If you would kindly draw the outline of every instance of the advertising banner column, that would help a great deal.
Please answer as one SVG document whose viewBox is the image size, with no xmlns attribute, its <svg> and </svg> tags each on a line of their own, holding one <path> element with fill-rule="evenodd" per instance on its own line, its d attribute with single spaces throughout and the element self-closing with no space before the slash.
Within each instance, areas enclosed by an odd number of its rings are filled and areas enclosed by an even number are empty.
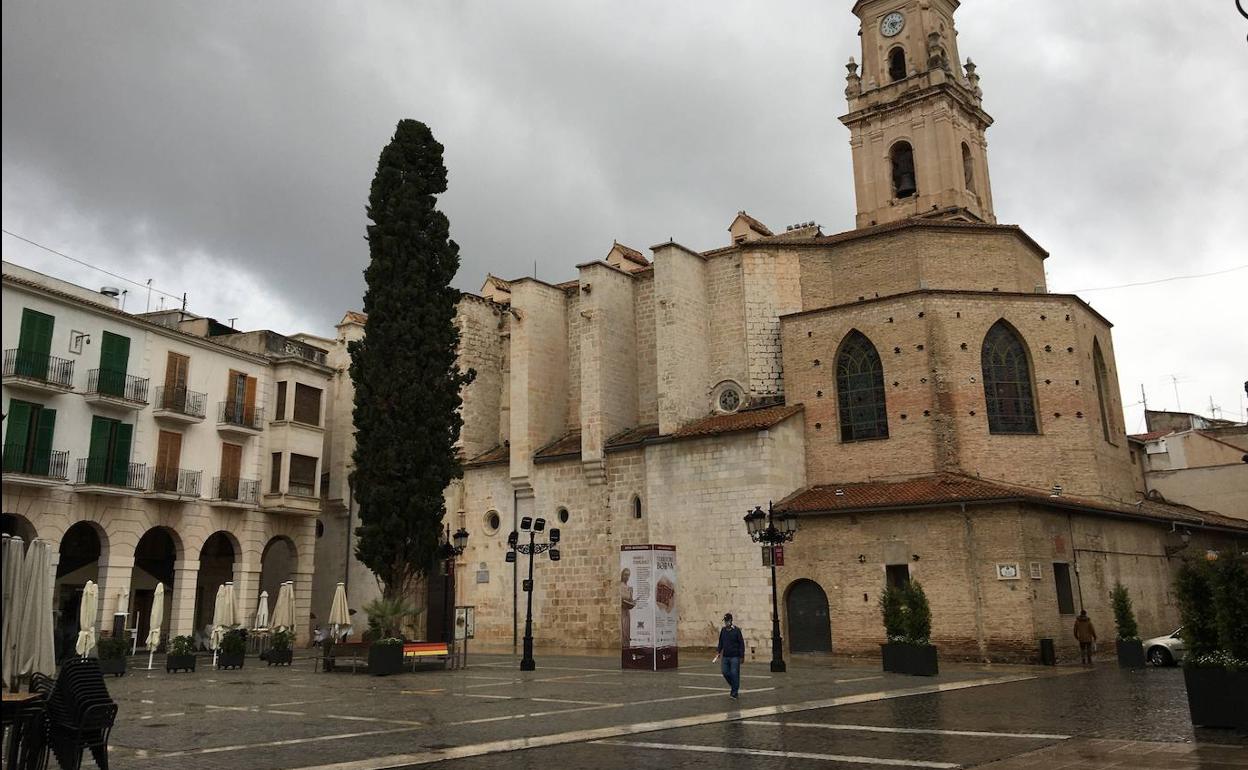
<svg viewBox="0 0 1248 770">
<path fill-rule="evenodd" d="M 676 601 L 677 578 L 674 546 L 647 544 L 621 546 L 620 570 L 621 654 L 621 668 L 651 670 L 677 667 L 677 643 L 676 632 L 678 615 Z"/>
</svg>

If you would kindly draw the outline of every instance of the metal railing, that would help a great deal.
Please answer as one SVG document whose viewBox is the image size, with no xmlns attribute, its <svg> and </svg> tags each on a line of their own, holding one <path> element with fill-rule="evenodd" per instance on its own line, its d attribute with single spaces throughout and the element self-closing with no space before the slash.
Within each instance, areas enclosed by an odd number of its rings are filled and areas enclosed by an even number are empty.
<svg viewBox="0 0 1248 770">
<path fill-rule="evenodd" d="M 229 477 L 214 477 L 212 495 L 214 499 L 250 504 L 256 504 L 259 497 L 259 480 Z"/>
<path fill-rule="evenodd" d="M 158 385 L 155 389 L 155 398 L 154 405 L 156 409 L 166 410 L 197 418 L 205 418 L 206 406 L 206 394 L 187 390 L 183 387 L 170 388 Z"/>
<path fill-rule="evenodd" d="M 249 406 L 240 402 L 231 400 L 218 403 L 218 425 L 231 425 L 254 430 L 261 430 L 263 425 L 263 410 L 256 406 Z"/>
<path fill-rule="evenodd" d="M 287 493 L 293 495 L 307 497 L 317 497 L 317 493 L 315 484 L 289 480 Z"/>
<path fill-rule="evenodd" d="M 325 351 L 296 340 L 272 332 L 264 331 L 266 352 L 280 356 L 291 356 L 300 358 L 320 364 L 326 364 L 327 355 Z"/>
<path fill-rule="evenodd" d="M 136 403 L 147 404 L 149 380 L 128 374 L 124 371 L 104 369 L 94 369 L 89 371 L 88 393 L 112 396 Z"/>
<path fill-rule="evenodd" d="M 3 377 L 14 376 L 38 381 L 65 388 L 72 388 L 74 361 L 18 348 L 5 350 L 3 354 Z"/>
<path fill-rule="evenodd" d="M 75 485 L 99 485 L 116 487 L 137 491 L 147 491 L 150 473 L 146 464 L 122 462 L 114 462 L 107 458 L 96 457 L 78 458 Z"/>
<path fill-rule="evenodd" d="M 15 473 L 52 479 L 67 480 L 68 456 L 67 451 L 53 450 L 45 454 L 37 452 L 30 452 L 25 445 L 5 445 L 3 451 L 3 472 L 8 473 Z"/>
<path fill-rule="evenodd" d="M 199 497 L 202 471 L 196 470 L 189 470 L 171 467 L 157 466 L 153 474 L 152 491 L 157 492 L 171 493 L 176 495 Z"/>
</svg>

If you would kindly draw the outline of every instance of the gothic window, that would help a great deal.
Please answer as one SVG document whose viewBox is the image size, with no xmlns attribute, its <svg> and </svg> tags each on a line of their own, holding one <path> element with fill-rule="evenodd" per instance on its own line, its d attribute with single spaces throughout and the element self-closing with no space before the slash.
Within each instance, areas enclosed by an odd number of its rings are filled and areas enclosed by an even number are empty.
<svg viewBox="0 0 1248 770">
<path fill-rule="evenodd" d="M 1094 338 L 1093 347 L 1093 361 L 1100 414 L 1104 437 L 1107 442 L 1113 443 L 1112 435 L 1115 427 L 1111 424 L 1110 416 L 1112 412 L 1112 403 L 1110 399 L 1108 372 L 1098 340 Z"/>
<path fill-rule="evenodd" d="M 964 141 L 961 146 L 965 189 L 975 193 L 973 160 L 969 146 Z"/>
<path fill-rule="evenodd" d="M 881 359 L 876 349 L 866 336 L 855 330 L 849 333 L 841 344 L 836 360 L 836 374 L 841 438 L 844 442 L 888 437 L 888 429 Z"/>
<path fill-rule="evenodd" d="M 981 352 L 982 371 L 990 433 L 1038 433 L 1037 422 L 1029 360 L 1024 341 L 1012 327 L 1002 319 L 990 328 L 984 339 Z"/>
<path fill-rule="evenodd" d="M 890 152 L 893 191 L 895 199 L 905 198 L 915 195 L 917 191 L 914 166 L 913 150 L 909 142 L 901 141 L 893 145 Z"/>
<path fill-rule="evenodd" d="M 903 48 L 899 46 L 891 50 L 888 57 L 889 70 L 889 76 L 891 80 L 895 82 L 906 78 L 906 65 L 905 52 Z"/>
</svg>

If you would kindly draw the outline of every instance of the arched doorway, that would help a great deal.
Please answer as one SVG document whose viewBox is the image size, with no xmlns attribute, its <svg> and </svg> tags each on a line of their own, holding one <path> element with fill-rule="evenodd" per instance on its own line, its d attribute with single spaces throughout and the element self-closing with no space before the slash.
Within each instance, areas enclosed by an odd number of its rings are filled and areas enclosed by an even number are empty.
<svg viewBox="0 0 1248 770">
<path fill-rule="evenodd" d="M 79 631 L 79 613 L 83 589 L 88 581 L 99 583 L 99 561 L 105 547 L 102 530 L 95 522 L 81 521 L 69 527 L 61 538 L 59 549 L 53 605 L 57 616 L 56 631 L 54 635 L 55 651 L 58 660 L 73 652 L 75 640 Z"/>
<path fill-rule="evenodd" d="M 162 638 L 167 641 L 174 582 L 174 570 L 178 552 L 176 535 L 167 527 L 153 527 L 143 535 L 135 549 L 135 560 L 131 576 L 131 596 L 129 606 L 131 622 L 137 626 L 139 645 L 145 645 L 150 626 L 150 617 L 157 583 L 165 585 L 164 616 L 161 629 L 166 632 Z"/>
<path fill-rule="evenodd" d="M 220 586 L 234 579 L 234 563 L 238 553 L 232 537 L 224 531 L 217 531 L 205 541 L 200 553 L 200 564 L 197 576 L 196 601 L 194 619 L 194 629 L 197 634 L 203 631 L 206 625 L 212 624 L 216 593 Z"/>
<path fill-rule="evenodd" d="M 802 579 L 793 583 L 788 590 L 786 598 L 786 608 L 790 649 L 792 653 L 830 653 L 832 648 L 831 641 L 829 607 L 826 595 L 818 583 L 807 579 Z"/>
<path fill-rule="evenodd" d="M 259 591 L 268 593 L 268 608 L 271 613 L 276 600 L 278 591 L 282 583 L 293 579 L 297 556 L 297 550 L 292 540 L 284 536 L 275 536 L 268 541 L 262 554 L 260 587 Z M 248 618 L 249 622 L 255 618 Z"/>
<path fill-rule="evenodd" d="M 0 533 L 5 535 L 21 537 L 27 547 L 31 541 L 37 537 L 37 533 L 32 523 L 27 519 L 19 514 L 3 513 L 0 517 Z"/>
</svg>

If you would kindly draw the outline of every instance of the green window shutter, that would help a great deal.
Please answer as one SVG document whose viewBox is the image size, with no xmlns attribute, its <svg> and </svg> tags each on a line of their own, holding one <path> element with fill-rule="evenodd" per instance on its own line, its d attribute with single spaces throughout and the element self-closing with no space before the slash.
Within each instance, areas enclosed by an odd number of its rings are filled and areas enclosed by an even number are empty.
<svg viewBox="0 0 1248 770">
<path fill-rule="evenodd" d="M 39 379 L 46 379 L 54 320 L 53 316 L 26 308 L 23 308 L 16 364 L 16 374 Z"/>
<path fill-rule="evenodd" d="M 124 486 L 127 482 L 131 440 L 133 431 L 133 425 L 119 422 L 116 427 L 114 444 L 112 450 L 112 474 L 111 483 Z"/>
<path fill-rule="evenodd" d="M 37 414 L 37 422 L 31 466 L 31 473 L 36 475 L 45 476 L 49 474 L 56 415 L 56 411 L 48 408 L 41 408 Z"/>
<path fill-rule="evenodd" d="M 114 428 L 118 423 L 114 420 L 98 416 L 93 416 L 87 465 L 86 482 L 95 484 L 107 482 L 108 477 L 109 450 L 113 438 Z"/>
<path fill-rule="evenodd" d="M 7 430 L 5 436 L 3 454 L 3 469 L 9 472 L 24 472 L 26 466 L 27 448 L 29 441 L 30 422 L 35 405 L 12 398 L 9 403 L 9 410 L 6 418 Z"/>
<path fill-rule="evenodd" d="M 130 338 L 105 331 L 102 335 L 98 387 L 100 392 L 119 396 L 124 395 L 130 343 Z"/>
</svg>

